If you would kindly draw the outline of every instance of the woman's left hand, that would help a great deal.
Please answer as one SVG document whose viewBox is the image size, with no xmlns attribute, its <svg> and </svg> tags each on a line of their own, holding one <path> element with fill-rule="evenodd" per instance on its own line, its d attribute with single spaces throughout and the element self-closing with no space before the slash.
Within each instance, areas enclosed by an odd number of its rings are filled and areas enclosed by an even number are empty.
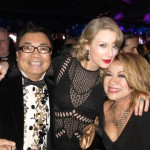
<svg viewBox="0 0 150 150">
<path fill-rule="evenodd" d="M 149 108 L 150 104 L 150 96 L 141 95 L 138 99 L 135 105 L 134 111 L 135 115 L 137 115 L 142 116 L 143 112 L 147 112 Z"/>
</svg>

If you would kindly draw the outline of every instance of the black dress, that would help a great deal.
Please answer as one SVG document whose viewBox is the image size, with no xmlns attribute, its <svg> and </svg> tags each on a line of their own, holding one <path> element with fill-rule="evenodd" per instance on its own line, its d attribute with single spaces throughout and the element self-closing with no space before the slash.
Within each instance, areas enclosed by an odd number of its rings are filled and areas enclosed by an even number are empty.
<svg viewBox="0 0 150 150">
<path fill-rule="evenodd" d="M 102 84 L 100 78 L 100 74 L 99 70 L 95 71 L 91 71 L 87 70 L 80 65 L 76 58 L 74 58 L 68 57 L 61 66 L 60 69 L 55 69 L 59 66 L 55 67 L 57 63 L 53 64 L 54 69 L 54 73 L 56 73 L 56 86 L 54 92 L 54 111 L 55 123 L 54 128 L 55 128 L 54 132 L 55 140 L 55 150 L 80 150 L 79 141 L 82 134 L 82 131 L 84 127 L 90 123 L 93 123 L 94 120 L 99 111 L 103 111 L 102 110 L 103 103 L 105 98 Z M 96 149 L 97 144 L 94 141 L 93 145 L 92 150 Z M 99 139 L 98 143 L 102 143 Z M 103 147 L 101 144 L 99 144 L 99 145 Z"/>
<path fill-rule="evenodd" d="M 107 150 L 150 150 L 150 109 L 148 112 L 144 112 L 142 116 L 135 116 L 133 112 L 129 120 L 121 134 L 115 142 L 112 142 L 110 138 L 109 138 L 104 130 L 103 131 L 103 138 L 104 144 Z M 102 118 L 101 116 L 100 118 Z"/>
</svg>

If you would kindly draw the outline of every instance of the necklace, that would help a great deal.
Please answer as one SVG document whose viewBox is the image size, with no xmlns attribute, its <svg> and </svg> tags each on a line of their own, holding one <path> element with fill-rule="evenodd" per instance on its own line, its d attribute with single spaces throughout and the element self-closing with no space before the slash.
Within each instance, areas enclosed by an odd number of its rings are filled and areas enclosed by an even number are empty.
<svg viewBox="0 0 150 150">
<path fill-rule="evenodd" d="M 111 111 L 111 119 L 117 130 L 119 133 L 119 131 L 121 127 L 125 122 L 130 112 L 131 108 L 131 101 L 128 106 L 124 112 L 123 113 L 119 120 L 116 120 L 114 113 L 116 108 L 116 103 L 113 104 Z"/>
</svg>

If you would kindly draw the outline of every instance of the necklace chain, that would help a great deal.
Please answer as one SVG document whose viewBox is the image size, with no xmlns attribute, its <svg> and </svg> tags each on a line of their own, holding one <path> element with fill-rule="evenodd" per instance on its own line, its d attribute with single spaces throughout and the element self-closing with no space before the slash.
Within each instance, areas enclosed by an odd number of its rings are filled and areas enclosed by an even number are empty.
<svg viewBox="0 0 150 150">
<path fill-rule="evenodd" d="M 131 108 L 131 101 L 128 106 L 124 112 L 123 113 L 120 119 L 118 120 L 116 120 L 114 113 L 114 112 L 116 108 L 116 103 L 113 104 L 111 111 L 111 117 L 112 121 L 116 128 L 118 132 L 119 132 L 119 131 L 121 127 L 125 122 L 130 112 Z"/>
</svg>

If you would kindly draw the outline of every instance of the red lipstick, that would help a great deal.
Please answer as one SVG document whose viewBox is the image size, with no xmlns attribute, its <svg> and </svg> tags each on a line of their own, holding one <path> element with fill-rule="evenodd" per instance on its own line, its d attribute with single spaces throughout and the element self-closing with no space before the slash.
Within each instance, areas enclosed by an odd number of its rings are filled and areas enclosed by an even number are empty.
<svg viewBox="0 0 150 150">
<path fill-rule="evenodd" d="M 108 63 L 112 62 L 111 61 L 111 59 L 106 59 L 104 60 L 103 61 L 103 62 Z"/>
</svg>

